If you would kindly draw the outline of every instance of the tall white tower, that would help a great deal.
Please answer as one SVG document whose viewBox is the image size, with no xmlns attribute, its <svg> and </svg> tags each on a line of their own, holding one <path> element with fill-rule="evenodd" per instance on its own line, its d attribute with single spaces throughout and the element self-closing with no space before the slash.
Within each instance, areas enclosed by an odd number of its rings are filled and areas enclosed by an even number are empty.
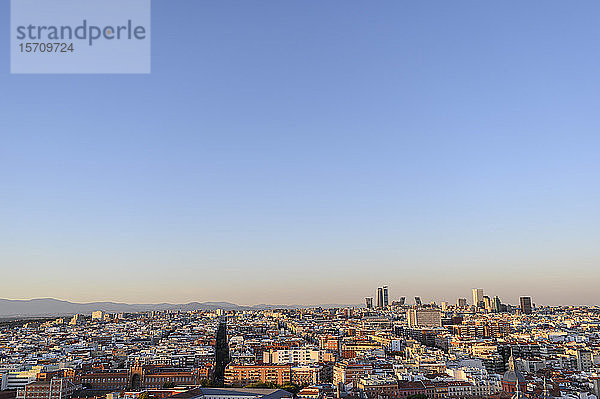
<svg viewBox="0 0 600 399">
<path fill-rule="evenodd" d="M 475 307 L 479 307 L 480 302 L 482 302 L 483 301 L 484 291 L 482 288 L 475 288 L 472 290 L 473 296 L 473 304 Z"/>
</svg>

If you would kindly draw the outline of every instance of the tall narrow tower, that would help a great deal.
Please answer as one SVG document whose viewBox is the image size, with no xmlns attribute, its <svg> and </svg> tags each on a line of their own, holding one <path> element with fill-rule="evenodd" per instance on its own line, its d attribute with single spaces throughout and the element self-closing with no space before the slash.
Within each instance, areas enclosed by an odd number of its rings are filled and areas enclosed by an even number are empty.
<svg viewBox="0 0 600 399">
<path fill-rule="evenodd" d="M 388 290 L 388 286 L 386 285 L 382 287 L 383 291 L 383 306 L 386 307 L 389 305 L 389 299 Z"/>
<path fill-rule="evenodd" d="M 383 306 L 383 288 L 381 287 L 380 286 L 377 290 L 377 308 L 382 308 Z"/>
<path fill-rule="evenodd" d="M 523 314 L 532 314 L 532 301 L 531 297 L 523 296 L 524 297 L 520 297 L 520 309 Z"/>
<path fill-rule="evenodd" d="M 472 290 L 473 296 L 473 304 L 475 307 L 479 307 L 482 305 L 480 305 L 483 300 L 484 292 L 482 288 L 475 288 Z"/>
</svg>

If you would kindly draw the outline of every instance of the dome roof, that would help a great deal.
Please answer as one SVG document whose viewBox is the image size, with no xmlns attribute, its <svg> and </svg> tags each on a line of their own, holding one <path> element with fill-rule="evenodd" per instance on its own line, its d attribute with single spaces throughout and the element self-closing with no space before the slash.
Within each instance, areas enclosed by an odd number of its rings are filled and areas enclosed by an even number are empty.
<svg viewBox="0 0 600 399">
<path fill-rule="evenodd" d="M 508 362 L 508 371 L 505 372 L 503 378 L 503 382 L 512 383 L 518 383 L 516 382 L 522 383 L 526 381 L 522 373 L 518 371 L 516 362 L 513 354 L 511 349 L 511 355 Z M 518 399 L 520 398 L 515 398 Z"/>
<path fill-rule="evenodd" d="M 505 382 L 512 383 L 516 383 L 517 381 L 521 383 L 525 382 L 525 379 L 522 373 L 516 370 L 509 370 L 504 373 L 503 380 Z"/>
</svg>

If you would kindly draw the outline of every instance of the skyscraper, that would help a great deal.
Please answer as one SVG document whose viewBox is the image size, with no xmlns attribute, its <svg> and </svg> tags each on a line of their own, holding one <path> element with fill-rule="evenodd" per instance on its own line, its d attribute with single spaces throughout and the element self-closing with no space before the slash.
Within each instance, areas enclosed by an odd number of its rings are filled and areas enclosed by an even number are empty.
<svg viewBox="0 0 600 399">
<path fill-rule="evenodd" d="M 493 300 L 492 301 L 492 312 L 499 313 L 497 312 L 501 312 L 502 308 L 501 302 L 498 296 L 495 296 Z"/>
<path fill-rule="evenodd" d="M 366 309 L 372 309 L 373 307 L 373 297 L 366 297 L 365 300 L 365 305 Z"/>
<path fill-rule="evenodd" d="M 525 296 L 524 297 L 520 297 L 520 309 L 523 314 L 532 314 L 532 301 L 531 297 Z"/>
<path fill-rule="evenodd" d="M 399 300 L 399 304 L 400 306 L 404 306 L 405 305 L 406 297 L 402 296 L 404 297 L 400 297 Z"/>
<path fill-rule="evenodd" d="M 492 310 L 492 301 L 490 297 L 486 295 L 483 296 L 483 301 L 484 307 L 486 311 L 491 312 Z"/>
<path fill-rule="evenodd" d="M 457 301 L 457 307 L 461 308 L 466 307 L 467 307 L 467 299 L 465 298 L 458 298 Z"/>
<path fill-rule="evenodd" d="M 476 307 L 481 307 L 483 300 L 484 292 L 482 288 L 475 288 L 472 290 L 473 296 L 473 305 Z"/>
<path fill-rule="evenodd" d="M 415 305 L 418 306 L 422 306 L 422 302 L 420 297 L 416 296 L 415 297 Z"/>
<path fill-rule="evenodd" d="M 389 298 L 388 291 L 388 287 L 387 285 L 382 287 L 383 291 L 383 306 L 386 307 L 389 305 Z"/>
<path fill-rule="evenodd" d="M 383 306 L 383 288 L 381 287 L 380 286 L 377 290 L 377 308 L 382 308 Z"/>
</svg>

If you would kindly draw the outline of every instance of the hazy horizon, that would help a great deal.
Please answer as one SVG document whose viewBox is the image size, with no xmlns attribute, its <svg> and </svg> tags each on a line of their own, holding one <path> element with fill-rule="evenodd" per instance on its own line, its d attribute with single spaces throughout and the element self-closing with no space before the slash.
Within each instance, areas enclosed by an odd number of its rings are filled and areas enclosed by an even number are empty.
<svg viewBox="0 0 600 399">
<path fill-rule="evenodd" d="M 250 2 L 210 1 L 170 2 L 155 0 L 152 5 L 152 73 L 148 75 L 9 75 L 9 40 L 0 41 L 0 59 L 5 67 L 0 76 L 0 183 L 0 296 L 8 298 L 51 297 L 81 302 L 107 298 L 117 302 L 144 303 L 223 300 L 240 304 L 360 303 L 384 283 L 390 285 L 390 298 L 421 296 L 425 302 L 469 298 L 474 286 L 515 305 L 520 295 L 530 295 L 537 304 L 600 304 L 600 25 L 597 21 L 600 3 L 591 1 L 471 2 L 364 2 L 354 1 Z M 0 16 L 9 21 L 9 2 L 1 3 Z"/>
<path fill-rule="evenodd" d="M 239 302 L 229 299 L 196 298 L 177 300 L 169 300 L 158 298 L 148 301 L 129 301 L 125 299 L 104 298 L 100 297 L 98 298 L 82 299 L 45 296 L 25 297 L 0 297 L 0 299 L 25 301 L 49 299 L 81 304 L 99 302 L 110 302 L 128 304 L 146 304 L 150 305 L 159 304 L 184 304 L 196 302 L 201 303 L 209 302 L 210 303 L 229 303 L 242 306 L 269 305 L 284 305 L 288 306 L 293 305 L 305 306 L 312 305 L 353 305 L 364 306 L 364 297 L 369 296 L 376 298 L 376 291 L 372 293 L 366 293 L 360 300 L 353 302 L 322 301 L 318 302 L 293 302 L 283 303 L 266 300 L 255 302 Z M 472 300 L 471 291 L 468 292 L 461 296 L 457 296 L 453 298 L 437 297 L 438 298 L 424 296 L 416 294 L 412 295 L 399 295 L 395 296 L 394 290 L 390 287 L 390 303 L 397 300 L 402 296 L 406 296 L 406 304 L 414 304 L 414 297 L 419 296 L 424 304 L 434 302 L 438 304 L 445 301 L 451 304 L 455 304 L 458 298 L 463 298 L 467 299 L 467 303 L 471 304 Z M 484 294 L 492 297 L 499 296 L 503 303 L 514 305 L 519 305 L 519 296 L 531 296 L 525 293 L 517 295 L 503 296 L 496 292 L 491 293 L 484 290 Z M 566 302 L 547 303 L 536 301 L 536 297 L 532 297 L 533 303 L 538 306 L 583 305 L 589 306 L 590 305 L 600 306 L 600 304 L 593 302 L 588 303 Z"/>
</svg>

